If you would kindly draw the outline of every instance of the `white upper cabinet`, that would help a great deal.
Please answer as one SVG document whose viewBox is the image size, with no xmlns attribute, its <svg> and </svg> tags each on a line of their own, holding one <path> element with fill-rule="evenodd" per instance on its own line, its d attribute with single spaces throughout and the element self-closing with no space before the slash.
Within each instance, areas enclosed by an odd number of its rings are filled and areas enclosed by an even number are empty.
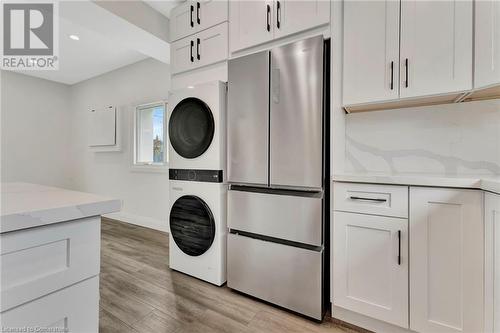
<svg viewBox="0 0 500 333">
<path fill-rule="evenodd" d="M 366 1 L 346 0 L 344 4 L 343 59 L 343 104 L 347 110 L 352 112 L 366 110 L 382 109 L 438 103 L 452 102 L 462 94 L 471 90 L 473 85 L 473 4 L 472 0 L 456 1 L 423 1 L 419 0 L 383 1 Z"/>
<path fill-rule="evenodd" d="M 399 23 L 400 5 L 399 1 L 389 0 L 385 1 L 344 1 L 344 45 L 343 68 L 344 77 L 343 86 L 343 105 L 366 103 L 398 99 L 399 95 Z"/>
<path fill-rule="evenodd" d="M 473 54 L 473 1 L 435 1 L 403 0 L 401 4 L 401 56 L 400 60 L 401 76 L 400 82 L 401 86 L 400 94 L 401 98 L 440 94 L 472 90 Z"/>
<path fill-rule="evenodd" d="M 228 0 L 205 0 L 195 1 L 189 0 L 172 9 L 170 16 L 170 40 L 175 41 L 211 27 L 228 20 Z"/>
<path fill-rule="evenodd" d="M 228 20 L 228 0 L 202 0 L 195 3 L 196 11 L 195 21 L 198 26 L 198 30 L 196 31 L 201 31 Z"/>
<path fill-rule="evenodd" d="M 408 219 L 342 212 L 335 211 L 334 216 L 333 245 L 334 260 L 333 273 L 333 297 L 334 305 L 408 329 Z"/>
<path fill-rule="evenodd" d="M 291 34 L 318 26 L 329 23 L 330 15 L 330 2 L 323 0 L 311 0 L 307 1 L 287 0 L 275 0 L 274 5 L 275 12 L 274 19 L 274 23 L 275 27 L 274 32 L 274 37 L 277 38 L 283 37 Z"/>
<path fill-rule="evenodd" d="M 256 0 L 254 1 L 231 1 L 229 5 L 230 15 L 230 47 L 231 51 L 239 50 L 263 43 L 272 40 L 274 28 L 273 5 L 273 1 L 266 1 Z"/>
<path fill-rule="evenodd" d="M 487 192 L 485 195 L 485 298 L 485 333 L 500 333 L 500 244 L 500 195 L 495 195 Z"/>
<path fill-rule="evenodd" d="M 474 88 L 481 88 L 496 84 L 500 84 L 500 1 L 491 1 L 484 0 L 475 2 L 475 81 Z"/>
<path fill-rule="evenodd" d="M 172 9 L 170 16 L 170 40 L 175 41 L 196 32 L 195 17 L 195 3 L 192 1 L 187 1 Z"/>
<path fill-rule="evenodd" d="M 172 43 L 170 47 L 171 56 L 172 74 L 176 74 L 204 66 L 226 60 L 228 56 L 228 27 L 227 22 L 225 22 L 185 38 L 179 40 Z"/>
<path fill-rule="evenodd" d="M 484 313 L 483 280 L 484 255 L 483 192 L 471 190 L 443 189 L 410 187 L 410 251 L 410 329 L 417 332 L 462 332 L 466 333 L 483 332 Z"/>
<path fill-rule="evenodd" d="M 230 1 L 229 7 L 230 37 L 230 48 L 231 52 L 237 51 L 262 44 L 272 40 L 317 27 L 329 23 L 330 19 L 330 1 L 318 0 L 301 1 L 291 0 L 270 0 L 266 1 L 260 0 L 252 1 Z"/>
</svg>

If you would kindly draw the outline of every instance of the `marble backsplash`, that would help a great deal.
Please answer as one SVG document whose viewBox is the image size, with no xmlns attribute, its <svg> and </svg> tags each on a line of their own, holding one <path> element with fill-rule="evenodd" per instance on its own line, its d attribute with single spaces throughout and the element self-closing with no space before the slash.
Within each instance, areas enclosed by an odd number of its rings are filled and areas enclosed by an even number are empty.
<svg viewBox="0 0 500 333">
<path fill-rule="evenodd" d="M 352 114 L 346 116 L 346 150 L 345 173 L 373 173 L 396 174 L 417 173 L 449 176 L 474 175 L 500 175 L 500 99 L 487 101 L 482 101 L 456 104 Z"/>
</svg>

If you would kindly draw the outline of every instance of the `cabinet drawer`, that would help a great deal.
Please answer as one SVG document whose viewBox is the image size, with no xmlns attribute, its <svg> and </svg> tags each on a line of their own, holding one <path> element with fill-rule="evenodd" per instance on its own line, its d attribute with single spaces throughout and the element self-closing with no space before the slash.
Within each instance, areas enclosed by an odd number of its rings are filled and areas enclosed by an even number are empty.
<svg viewBox="0 0 500 333">
<path fill-rule="evenodd" d="M 74 221 L 1 234 L 1 312 L 29 301 L 85 279 L 99 274 L 100 254 L 100 217 L 94 217 Z"/>
<path fill-rule="evenodd" d="M 378 185 L 334 182 L 334 210 L 359 213 L 408 218 L 408 186 Z"/>
<path fill-rule="evenodd" d="M 322 259 L 323 251 L 319 252 L 251 238 L 233 234 L 228 234 L 228 249 L 227 282 L 229 287 L 314 318 L 320 320 L 322 316 Z"/>
<path fill-rule="evenodd" d="M 322 244 L 322 199 L 317 197 L 304 197 L 232 190 L 228 193 L 228 227 L 232 229 L 288 240 L 296 242 L 319 246 Z"/>
<path fill-rule="evenodd" d="M 99 278 L 96 276 L 69 287 L 27 303 L 15 308 L 1 313 L 0 320 L 3 328 L 15 329 L 16 328 L 33 328 L 33 330 L 27 330 L 26 332 L 65 332 L 80 333 L 98 332 L 99 306 Z M 19 332 L 24 332 L 24 330 L 19 330 Z"/>
</svg>

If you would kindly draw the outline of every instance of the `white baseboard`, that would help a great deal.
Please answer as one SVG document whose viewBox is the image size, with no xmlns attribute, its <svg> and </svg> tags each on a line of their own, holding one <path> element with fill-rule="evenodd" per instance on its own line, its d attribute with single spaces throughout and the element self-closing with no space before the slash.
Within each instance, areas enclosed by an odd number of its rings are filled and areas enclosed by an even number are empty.
<svg viewBox="0 0 500 333">
<path fill-rule="evenodd" d="M 106 214 L 102 216 L 104 217 L 121 221 L 132 224 L 153 229 L 168 233 L 169 229 L 167 220 L 160 220 L 148 217 L 141 216 L 128 213 L 121 211 L 121 212 Z"/>
</svg>

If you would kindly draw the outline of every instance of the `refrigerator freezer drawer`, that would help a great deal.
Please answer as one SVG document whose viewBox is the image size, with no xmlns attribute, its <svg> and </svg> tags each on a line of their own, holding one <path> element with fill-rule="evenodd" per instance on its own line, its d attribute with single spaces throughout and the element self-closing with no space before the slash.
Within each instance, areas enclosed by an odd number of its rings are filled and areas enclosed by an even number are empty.
<svg viewBox="0 0 500 333">
<path fill-rule="evenodd" d="M 228 252 L 227 281 L 229 287 L 313 318 L 322 320 L 322 259 L 323 251 L 319 252 L 261 240 L 233 234 L 228 234 Z"/>
<path fill-rule="evenodd" d="M 228 225 L 230 229 L 248 232 L 310 245 L 318 246 L 322 246 L 322 199 L 318 197 L 305 197 L 266 193 L 251 192 L 234 190 L 228 191 Z"/>
</svg>

